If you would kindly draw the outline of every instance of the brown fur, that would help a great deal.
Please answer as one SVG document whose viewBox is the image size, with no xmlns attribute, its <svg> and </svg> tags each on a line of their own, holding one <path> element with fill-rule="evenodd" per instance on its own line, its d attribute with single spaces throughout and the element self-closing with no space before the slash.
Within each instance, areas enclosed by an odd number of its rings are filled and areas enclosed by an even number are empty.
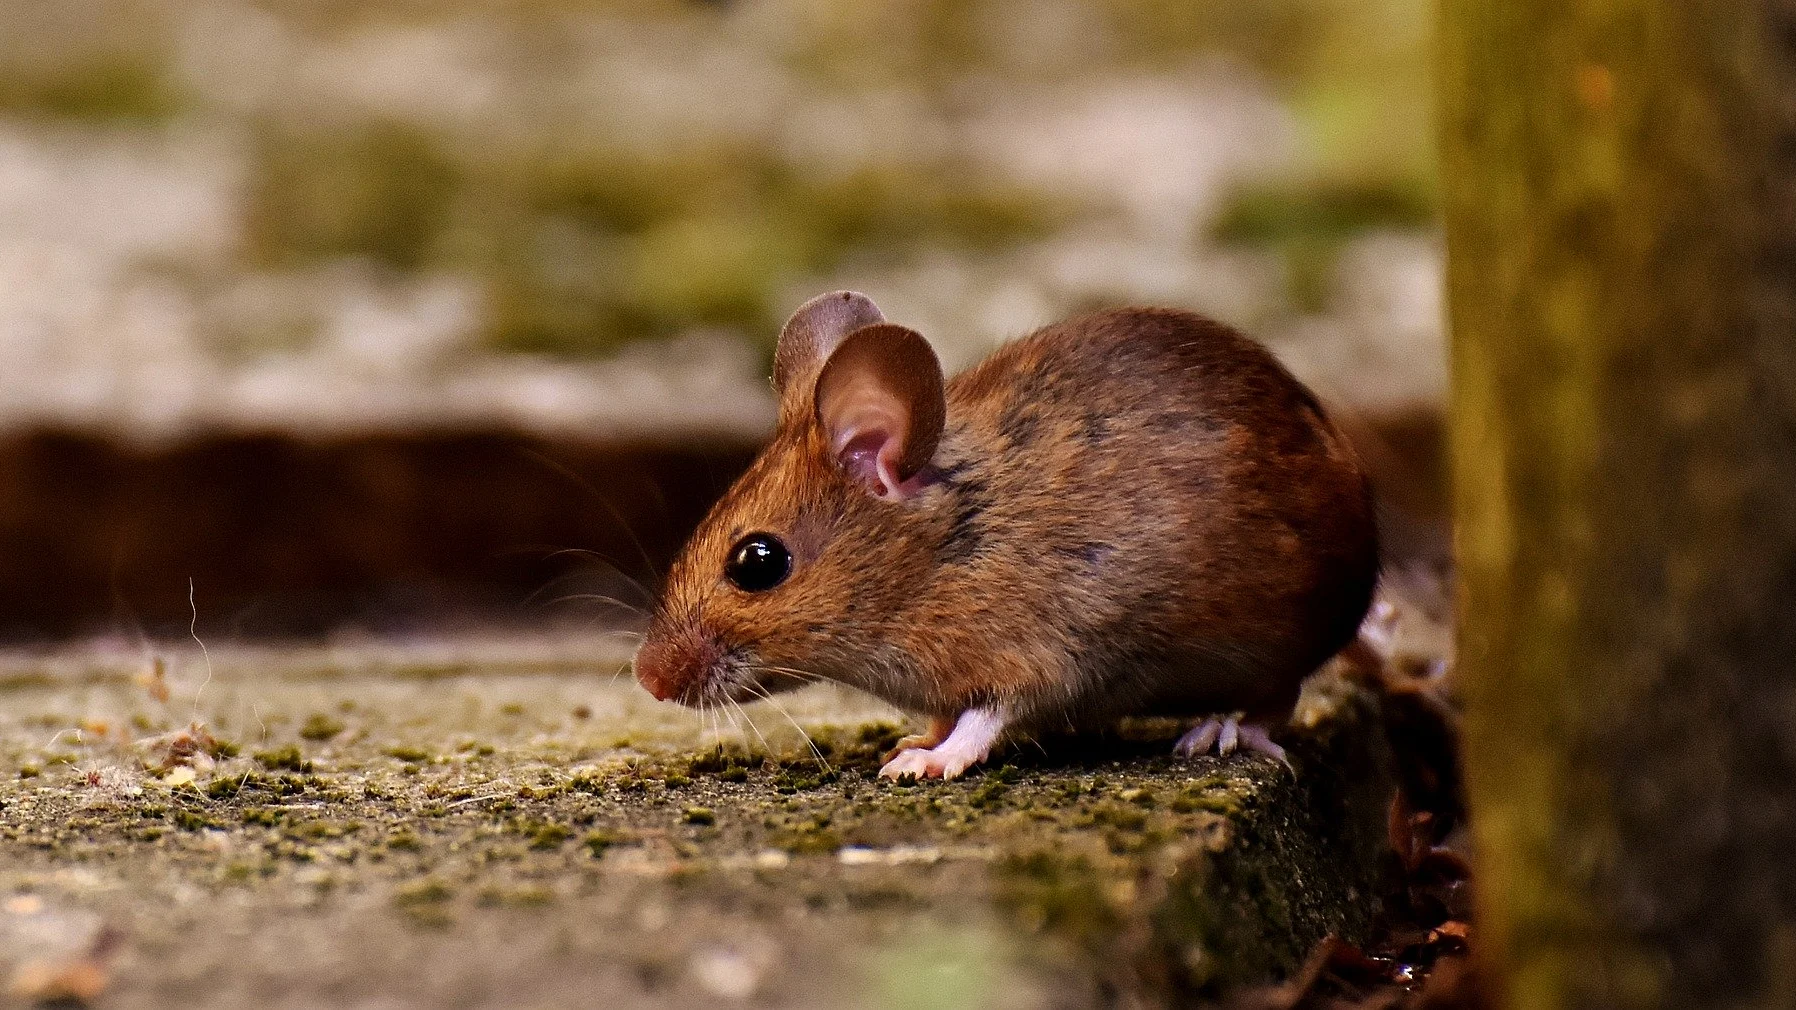
<svg viewBox="0 0 1796 1010">
<path fill-rule="evenodd" d="M 704 521 L 674 567 L 638 663 L 643 681 L 692 704 L 719 693 L 741 700 L 820 677 L 862 688 L 908 710 L 948 718 L 976 704 L 999 703 L 1020 727 L 1082 726 L 1124 715 L 1244 711 L 1257 719 L 1287 716 L 1303 678 L 1351 640 L 1369 604 L 1377 569 L 1373 509 L 1359 460 L 1310 394 L 1255 342 L 1190 312 L 1124 308 L 1062 322 L 1012 342 L 946 385 L 946 424 L 914 498 L 882 501 L 845 473 L 808 405 L 819 363 L 784 357 L 781 423 L 770 445 Z M 790 578 L 769 592 L 743 593 L 723 578 L 725 555 L 742 535 L 759 530 L 779 535 L 795 558 Z"/>
</svg>

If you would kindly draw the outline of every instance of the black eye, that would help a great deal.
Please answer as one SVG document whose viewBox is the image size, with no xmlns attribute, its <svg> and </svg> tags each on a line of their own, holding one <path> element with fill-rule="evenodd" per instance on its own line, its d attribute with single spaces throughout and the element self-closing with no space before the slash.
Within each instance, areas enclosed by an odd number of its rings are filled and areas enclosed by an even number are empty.
<svg viewBox="0 0 1796 1010">
<path fill-rule="evenodd" d="M 760 592 L 773 588 L 785 580 L 791 570 L 791 557 L 785 546 L 773 535 L 765 533 L 754 533 L 746 536 L 733 547 L 727 562 L 725 573 L 730 582 L 745 592 Z"/>
</svg>

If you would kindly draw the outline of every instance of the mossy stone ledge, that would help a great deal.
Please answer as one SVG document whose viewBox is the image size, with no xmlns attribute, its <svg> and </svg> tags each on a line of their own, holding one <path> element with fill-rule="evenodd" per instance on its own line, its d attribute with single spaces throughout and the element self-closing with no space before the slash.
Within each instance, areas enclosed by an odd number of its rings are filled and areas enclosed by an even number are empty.
<svg viewBox="0 0 1796 1010">
<path fill-rule="evenodd" d="M 572 642 L 561 660 L 540 648 L 512 664 L 488 650 L 479 663 L 324 652 L 213 649 L 213 664 L 171 662 L 165 702 L 130 669 L 63 656 L 0 683 L 0 940 L 0 977 L 76 964 L 102 946 L 107 1006 L 241 1006 L 278 991 L 294 1006 L 353 998 L 425 1007 L 486 993 L 496 1005 L 691 1005 L 747 995 L 767 1005 L 1089 1006 L 1108 1002 L 1179 1003 L 1289 974 L 1324 935 L 1363 940 L 1376 908 L 1390 765 L 1372 701 L 1325 677 L 1312 685 L 1285 742 L 1296 772 L 1261 756 L 1184 759 L 1169 754 L 1177 723 L 1143 723 L 1106 736 L 1019 743 L 960 781 L 898 784 L 877 779 L 880 756 L 905 728 L 898 714 L 850 692 L 815 688 L 762 708 L 718 744 L 715 721 L 655 701 Z"/>
</svg>

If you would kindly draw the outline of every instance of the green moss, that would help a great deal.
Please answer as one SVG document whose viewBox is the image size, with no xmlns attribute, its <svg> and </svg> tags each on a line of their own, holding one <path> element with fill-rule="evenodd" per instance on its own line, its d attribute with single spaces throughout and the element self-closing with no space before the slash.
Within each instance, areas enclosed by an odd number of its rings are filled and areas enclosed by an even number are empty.
<svg viewBox="0 0 1796 1010">
<path fill-rule="evenodd" d="M 269 778 L 262 783 L 263 788 L 268 791 L 280 796 L 291 796 L 300 795 L 308 791 L 312 787 L 308 779 L 293 775 L 284 775 L 277 778 Z M 302 770 L 309 773 L 312 767 L 310 762 L 304 762 Z"/>
<path fill-rule="evenodd" d="M 732 186 L 731 160 L 726 154 L 694 151 L 670 157 L 650 158 L 622 150 L 560 150 L 539 153 L 524 161 L 514 181 L 530 211 L 546 217 L 570 221 L 604 233 L 635 233 L 718 200 L 736 187 Z"/>
<path fill-rule="evenodd" d="M 687 761 L 685 772 L 687 776 L 695 778 L 720 774 L 735 768 L 741 767 L 743 759 L 740 754 L 728 752 L 720 745 L 713 749 L 697 754 Z"/>
<path fill-rule="evenodd" d="M 292 837 L 316 841 L 342 838 L 356 833 L 363 827 L 358 821 L 348 821 L 314 820 L 295 825 L 288 831 Z"/>
<path fill-rule="evenodd" d="M 866 724 L 858 728 L 854 735 L 855 743 L 869 754 L 881 754 L 894 746 L 903 735 L 901 728 L 888 722 Z"/>
<path fill-rule="evenodd" d="M 590 354 L 696 327 L 724 327 L 768 337 L 779 322 L 783 289 L 798 276 L 831 269 L 852 259 L 903 256 L 925 247 L 999 248 L 1036 236 L 1070 217 L 1070 208 L 961 164 L 890 164 L 826 176 L 758 147 L 695 147 L 647 157 L 614 147 L 452 151 L 443 139 L 405 123 L 374 121 L 331 128 L 267 127 L 257 137 L 249 200 L 249 243 L 258 261 L 275 266 L 357 255 L 407 272 L 439 266 L 473 274 L 487 282 L 488 346 L 531 353 Z"/>
<path fill-rule="evenodd" d="M 615 831 L 604 830 L 591 832 L 583 838 L 582 843 L 588 850 L 590 855 L 594 858 L 600 858 L 610 848 L 616 845 L 627 844 L 628 836 Z"/>
<path fill-rule="evenodd" d="M 775 790 L 784 795 L 790 795 L 802 791 L 812 790 L 837 782 L 840 777 L 839 772 L 832 769 L 810 768 L 799 768 L 784 768 L 779 772 L 774 781 Z"/>
<path fill-rule="evenodd" d="M 1091 822 L 1098 825 L 1114 827 L 1124 831 L 1140 831 L 1147 826 L 1147 813 L 1134 807 L 1117 804 L 1104 804 L 1094 808 L 1091 813 Z"/>
<path fill-rule="evenodd" d="M 834 818 L 827 813 L 814 813 L 807 817 L 791 821 L 776 828 L 770 836 L 770 843 L 775 847 L 797 854 L 824 854 L 836 852 L 845 844 L 842 836 L 834 827 Z"/>
<path fill-rule="evenodd" d="M 1033 931 L 1053 933 L 1071 938 L 1081 947 L 1100 949 L 1115 935 L 1122 921 L 1119 911 L 1107 898 L 1110 888 L 1088 856 L 1040 849 L 1005 856 L 995 867 L 999 902 Z"/>
<path fill-rule="evenodd" d="M 1251 186 L 1233 193 L 1213 225 L 1213 236 L 1224 243 L 1273 243 L 1312 238 L 1343 239 L 1376 228 L 1418 229 L 1434 224 L 1437 206 L 1432 190 L 1418 179 L 1387 178 L 1327 181 L 1301 186 Z"/>
<path fill-rule="evenodd" d="M 791 183 L 792 217 L 804 223 L 819 243 L 834 254 L 853 249 L 907 248 L 923 245 L 996 249 L 1041 234 L 1070 215 L 1071 210 L 1029 190 L 983 180 L 969 170 L 944 165 L 912 166 L 888 164 L 837 177 L 818 179 L 795 178 Z"/>
<path fill-rule="evenodd" d="M 1244 808 L 1242 799 L 1229 790 L 1214 788 L 1192 788 L 1186 790 L 1169 804 L 1170 809 L 1177 813 L 1210 812 L 1232 817 L 1240 814 Z"/>
<path fill-rule="evenodd" d="M 211 828 L 222 827 L 219 823 L 195 811 L 183 808 L 175 810 L 170 817 L 173 824 L 183 830 L 190 831 L 198 831 Z"/>
<path fill-rule="evenodd" d="M 398 121 L 374 121 L 336 128 L 268 127 L 255 137 L 247 218 L 250 248 L 262 263 L 277 265 L 341 256 L 361 256 L 398 269 L 415 270 L 431 259 L 463 183 L 461 170 L 429 132 Z"/>
<path fill-rule="evenodd" d="M 1250 186 L 1231 195 L 1212 227 L 1213 238 L 1224 243 L 1272 246 L 1284 255 L 1287 273 L 1287 289 L 1294 304 L 1308 312 L 1325 308 L 1334 267 L 1342 244 L 1357 235 L 1378 228 L 1415 229 L 1430 227 L 1435 221 L 1436 203 L 1432 189 L 1422 179 L 1409 177 L 1332 180 L 1304 185 Z"/>
<path fill-rule="evenodd" d="M 651 161 L 611 153 L 547 154 L 537 170 L 501 176 L 497 186 L 516 186 L 523 195 L 481 228 L 505 221 L 500 233 L 481 240 L 479 257 L 491 282 L 492 323 L 487 342 L 500 349 L 557 354 L 595 353 L 633 339 L 662 336 L 697 326 L 729 327 L 762 337 L 776 330 L 783 306 L 773 303 L 786 283 L 800 274 L 829 269 L 854 256 L 897 255 L 924 245 L 1002 246 L 1042 232 L 1061 212 L 1041 197 L 944 166 L 870 169 L 840 177 L 820 178 L 755 149 L 692 150 Z"/>
<path fill-rule="evenodd" d="M 309 717 L 299 730 L 299 735 L 304 739 L 314 741 L 326 741 L 344 732 L 345 725 L 340 721 L 328 715 L 316 713 Z"/>
<path fill-rule="evenodd" d="M 303 772 L 310 772 L 312 766 L 310 762 L 305 760 L 297 746 L 290 745 L 280 748 L 255 752 L 253 756 L 264 768 L 271 770 L 287 770 Z"/>
<path fill-rule="evenodd" d="M 420 764 L 430 761 L 433 756 L 433 752 L 423 747 L 412 745 L 396 745 L 387 748 L 383 751 L 386 755 L 403 761 Z"/>
<path fill-rule="evenodd" d="M 1001 798 L 1009 791 L 1009 787 L 1001 781 L 992 780 L 982 783 L 968 798 L 969 804 L 976 808 L 984 808 L 996 805 Z"/>
<path fill-rule="evenodd" d="M 423 879 L 402 886 L 396 889 L 393 896 L 394 903 L 401 906 L 413 906 L 439 904 L 450 901 L 454 896 L 454 891 L 449 885 L 441 881 L 432 879 Z"/>
<path fill-rule="evenodd" d="M 772 315 L 773 286 L 796 275 L 813 260 L 806 239 L 786 218 L 758 210 L 730 210 L 661 221 L 623 245 L 624 261 L 614 314 L 620 323 L 648 333 L 669 332 L 697 325 L 733 326 L 750 330 Z"/>
<path fill-rule="evenodd" d="M 707 807 L 686 807 L 682 813 L 682 819 L 685 823 L 699 825 L 713 825 L 716 820 L 716 813 Z"/>
<path fill-rule="evenodd" d="M 509 888 L 490 886 L 482 889 L 477 896 L 477 903 L 484 907 L 540 907 L 552 904 L 556 896 L 554 891 L 549 888 L 538 885 L 527 885 Z"/>
<path fill-rule="evenodd" d="M 151 51 L 103 53 L 56 64 L 45 68 L 0 67 L 0 112 L 37 117 L 116 123 L 159 123 L 179 113 L 184 101 L 170 82 L 161 59 Z"/>
<path fill-rule="evenodd" d="M 18 777 L 21 779 L 29 779 L 41 776 L 41 767 L 34 764 L 25 764 L 20 767 L 18 771 Z"/>
<path fill-rule="evenodd" d="M 571 830 L 565 826 L 557 824 L 543 824 L 529 832 L 531 850 L 548 851 L 558 849 L 572 834 Z"/>
</svg>

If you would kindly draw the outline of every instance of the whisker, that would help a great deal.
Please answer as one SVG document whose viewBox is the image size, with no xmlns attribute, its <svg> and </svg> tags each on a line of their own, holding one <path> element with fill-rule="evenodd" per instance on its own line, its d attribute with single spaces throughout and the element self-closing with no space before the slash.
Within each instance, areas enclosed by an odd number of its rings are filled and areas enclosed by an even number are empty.
<svg viewBox="0 0 1796 1010">
<path fill-rule="evenodd" d="M 781 675 L 806 683 L 816 683 L 823 682 L 827 679 L 816 674 L 791 668 L 768 666 L 757 666 L 756 670 L 763 672 Z"/>
<path fill-rule="evenodd" d="M 720 742 L 722 738 L 722 721 L 727 714 L 722 709 L 708 691 L 701 689 L 697 701 L 700 712 L 708 719 L 713 735 L 713 740 Z"/>
<path fill-rule="evenodd" d="M 723 740 L 723 723 L 727 719 L 731 726 L 731 732 L 733 736 L 742 736 L 741 730 L 735 715 L 729 711 L 721 704 L 712 701 L 711 705 L 716 733 L 715 744 L 721 747 Z"/>
<path fill-rule="evenodd" d="M 740 728 L 736 723 L 735 717 L 721 706 L 713 701 L 708 703 L 712 718 L 714 737 L 713 736 L 714 746 L 721 748 L 724 740 L 722 727 L 725 719 L 729 720 L 732 728 L 731 732 L 735 736 L 741 736 Z"/>
<path fill-rule="evenodd" d="M 570 554 L 582 555 L 602 566 L 605 571 L 619 579 L 627 586 L 635 591 L 646 604 L 652 605 L 655 601 L 655 594 L 639 579 L 622 570 L 613 560 L 596 551 L 582 548 L 562 548 L 551 552 L 544 560 L 552 560 L 560 556 Z M 555 580 L 550 585 L 569 579 L 592 575 L 590 571 L 573 571 Z"/>
<path fill-rule="evenodd" d="M 624 572 L 608 559 L 594 552 L 577 549 L 551 550 L 547 548 L 537 548 L 548 552 L 548 558 L 567 553 L 578 553 L 590 555 L 603 565 L 603 576 L 589 569 L 568 571 L 550 579 L 524 597 L 518 604 L 521 608 L 530 608 L 537 605 L 539 599 L 571 583 L 583 583 L 589 586 L 596 582 L 602 584 L 621 584 L 635 592 L 647 606 L 653 606 L 655 597 L 640 580 Z M 609 600 L 621 608 L 634 610 L 638 608 L 620 598 L 593 592 L 593 596 Z M 563 601 L 557 600 L 541 605 L 546 608 Z M 579 599 L 580 593 L 562 599 Z"/>
<path fill-rule="evenodd" d="M 810 735 L 774 697 L 772 693 L 752 683 L 746 685 L 750 691 L 758 694 L 760 698 L 773 706 L 797 731 L 809 747 L 817 761 L 827 774 L 834 771 Z"/>
<path fill-rule="evenodd" d="M 722 695 L 723 699 L 745 720 L 760 742 L 766 755 L 770 759 L 775 757 L 773 749 L 752 718 L 741 705 L 726 695 Z"/>
<path fill-rule="evenodd" d="M 626 670 L 630 670 L 633 665 L 633 661 L 625 661 L 620 663 L 612 672 L 607 682 L 607 686 L 614 683 L 625 674 Z"/>
<path fill-rule="evenodd" d="M 624 518 L 621 512 L 586 479 L 565 465 L 535 450 L 523 449 L 524 454 L 553 469 L 586 491 L 601 506 L 607 511 L 634 546 L 644 564 L 645 574 L 652 576 L 656 567 L 642 541 Z"/>
<path fill-rule="evenodd" d="M 197 690 L 193 700 L 193 717 L 191 721 L 197 724 L 200 720 L 200 701 L 206 687 L 213 681 L 213 665 L 209 650 L 197 633 L 198 612 L 195 591 L 195 579 L 189 578 L 189 600 L 192 617 L 190 625 L 190 635 L 202 651 L 206 666 L 206 677 Z"/>
<path fill-rule="evenodd" d="M 646 617 L 650 615 L 646 608 L 623 601 L 617 597 L 598 593 L 576 593 L 555 598 L 542 605 L 546 608 L 574 602 L 600 602 L 639 616 Z"/>
</svg>

